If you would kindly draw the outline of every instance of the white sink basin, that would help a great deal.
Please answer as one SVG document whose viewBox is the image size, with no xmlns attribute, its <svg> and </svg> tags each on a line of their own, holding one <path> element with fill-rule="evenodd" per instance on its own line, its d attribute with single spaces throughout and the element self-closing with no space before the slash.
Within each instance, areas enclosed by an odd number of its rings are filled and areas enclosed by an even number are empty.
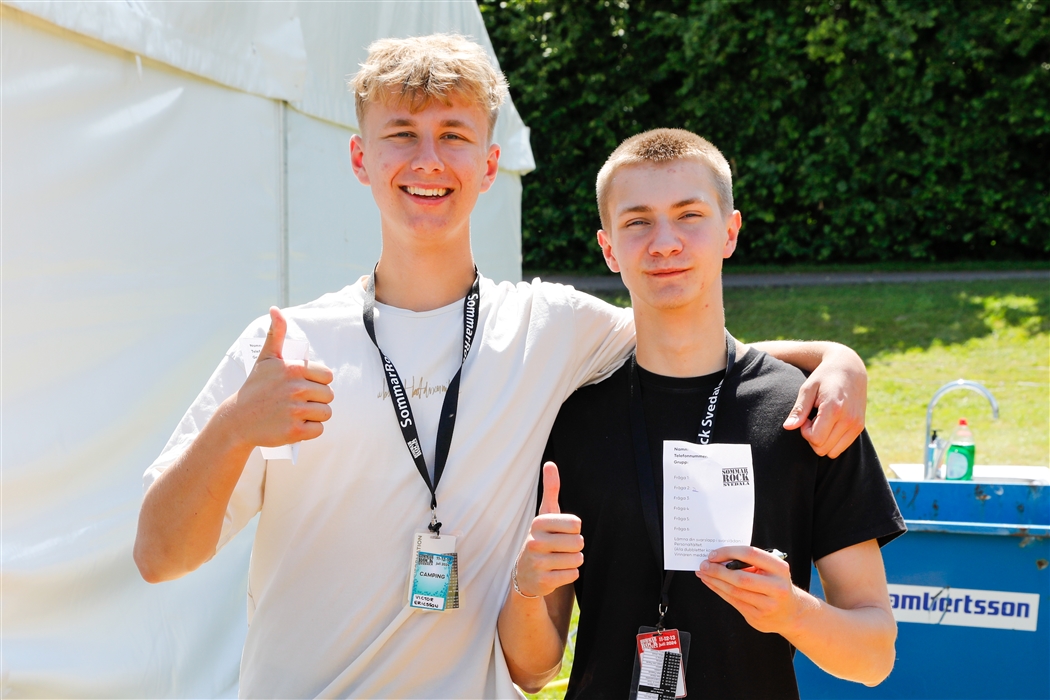
<svg viewBox="0 0 1050 700">
<path fill-rule="evenodd" d="M 992 465 L 978 465 L 974 466 L 973 482 L 984 483 L 1050 484 L 1050 467 L 1040 466 Z M 898 479 L 908 481 L 923 481 L 924 467 L 920 464 L 890 464 L 889 469 Z"/>
</svg>

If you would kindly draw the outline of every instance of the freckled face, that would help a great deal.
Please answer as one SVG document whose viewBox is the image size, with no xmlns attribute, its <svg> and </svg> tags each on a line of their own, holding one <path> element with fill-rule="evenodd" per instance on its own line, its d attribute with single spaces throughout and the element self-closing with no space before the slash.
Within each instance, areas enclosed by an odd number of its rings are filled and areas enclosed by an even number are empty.
<svg viewBox="0 0 1050 700">
<path fill-rule="evenodd" d="M 739 211 L 724 218 L 720 211 L 711 173 L 706 165 L 694 159 L 684 159 L 667 163 L 626 166 L 617 171 L 611 183 L 608 204 L 611 232 L 599 231 L 598 238 L 610 269 L 621 274 L 636 306 L 643 304 L 659 309 L 674 309 L 698 303 L 706 305 L 717 300 L 711 296 L 712 290 L 719 290 L 722 261 L 734 252 L 741 221 Z"/>
<path fill-rule="evenodd" d="M 414 114 L 405 103 L 399 103 L 393 98 L 369 105 L 365 111 L 361 135 L 353 136 L 350 143 L 351 161 L 355 174 L 362 184 L 369 185 L 381 213 L 384 235 L 393 235 L 399 238 L 438 242 L 459 236 L 469 236 L 469 217 L 480 194 L 488 190 L 496 176 L 500 148 L 488 140 L 488 113 L 485 107 L 454 94 L 448 106 L 436 100 Z"/>
</svg>

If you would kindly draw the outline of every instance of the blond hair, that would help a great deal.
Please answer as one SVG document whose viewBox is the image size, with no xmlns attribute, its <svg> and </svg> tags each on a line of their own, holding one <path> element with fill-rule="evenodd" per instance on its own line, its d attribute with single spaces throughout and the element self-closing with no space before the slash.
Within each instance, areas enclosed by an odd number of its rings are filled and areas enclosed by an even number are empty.
<svg viewBox="0 0 1050 700">
<path fill-rule="evenodd" d="M 631 165 L 663 163 L 676 160 L 695 158 L 708 167 L 712 175 L 720 210 L 723 217 L 728 217 L 733 211 L 732 174 L 729 164 L 719 150 L 707 140 L 687 130 L 663 128 L 644 132 L 626 139 L 614 150 L 598 173 L 596 184 L 597 203 L 603 229 L 610 231 L 610 220 L 607 210 L 609 194 L 613 177 L 619 169 Z"/>
<path fill-rule="evenodd" d="M 508 94 L 505 76 L 492 65 L 486 52 L 481 46 L 463 36 L 455 34 L 435 34 L 421 37 L 379 39 L 368 46 L 368 57 L 359 70 L 348 82 L 354 93 L 357 118 L 360 127 L 368 104 L 387 100 L 392 93 L 399 102 L 407 100 L 412 113 L 424 109 L 433 99 L 449 105 L 453 94 L 459 94 L 484 107 L 489 113 L 489 139 L 492 134 L 499 111 Z"/>
</svg>

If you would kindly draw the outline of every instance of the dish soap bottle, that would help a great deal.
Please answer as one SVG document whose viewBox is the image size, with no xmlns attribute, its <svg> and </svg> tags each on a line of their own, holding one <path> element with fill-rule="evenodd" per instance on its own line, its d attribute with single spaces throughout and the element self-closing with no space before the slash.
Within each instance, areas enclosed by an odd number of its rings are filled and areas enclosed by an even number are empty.
<svg viewBox="0 0 1050 700">
<path fill-rule="evenodd" d="M 973 436 L 965 418 L 962 418 L 952 434 L 946 453 L 946 471 L 945 478 L 951 480 L 972 480 L 975 454 L 975 448 Z"/>
</svg>

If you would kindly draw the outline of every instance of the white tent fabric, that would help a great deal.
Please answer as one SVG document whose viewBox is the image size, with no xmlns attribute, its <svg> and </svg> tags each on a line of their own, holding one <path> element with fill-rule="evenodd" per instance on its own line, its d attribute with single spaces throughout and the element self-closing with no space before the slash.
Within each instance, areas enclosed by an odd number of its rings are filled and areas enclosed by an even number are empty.
<svg viewBox="0 0 1050 700">
<path fill-rule="evenodd" d="M 369 193 L 350 174 L 346 144 L 356 125 L 345 81 L 375 37 L 455 30 L 488 43 L 476 4 L 470 2 L 238 3 L 82 3 L 15 1 L 0 5 L 0 146 L 2 150 L 0 310 L 3 367 L 0 386 L 0 697 L 233 697 L 244 631 L 247 564 L 254 528 L 250 526 L 207 565 L 181 580 L 150 587 L 139 578 L 131 557 L 144 471 L 239 330 L 273 303 L 298 303 L 345 285 L 369 269 L 379 253 L 378 213 Z M 497 126 L 504 166 L 492 191 L 482 196 L 472 221 L 478 267 L 494 279 L 520 279 L 520 175 L 534 167 L 526 129 L 510 105 Z"/>
<path fill-rule="evenodd" d="M 67 29 L 242 91 L 290 102 L 299 112 L 356 129 L 353 100 L 332 87 L 354 71 L 367 54 L 367 44 L 378 37 L 403 37 L 453 31 L 476 39 L 495 56 L 475 0 L 383 0 L 335 3 L 270 0 L 266 2 L 214 2 L 196 3 L 128 1 L 108 3 L 72 3 L 55 0 L 4 0 L 9 4 Z M 535 168 L 526 128 L 511 103 L 502 113 L 494 138 L 503 148 L 502 169 L 523 174 Z"/>
</svg>

